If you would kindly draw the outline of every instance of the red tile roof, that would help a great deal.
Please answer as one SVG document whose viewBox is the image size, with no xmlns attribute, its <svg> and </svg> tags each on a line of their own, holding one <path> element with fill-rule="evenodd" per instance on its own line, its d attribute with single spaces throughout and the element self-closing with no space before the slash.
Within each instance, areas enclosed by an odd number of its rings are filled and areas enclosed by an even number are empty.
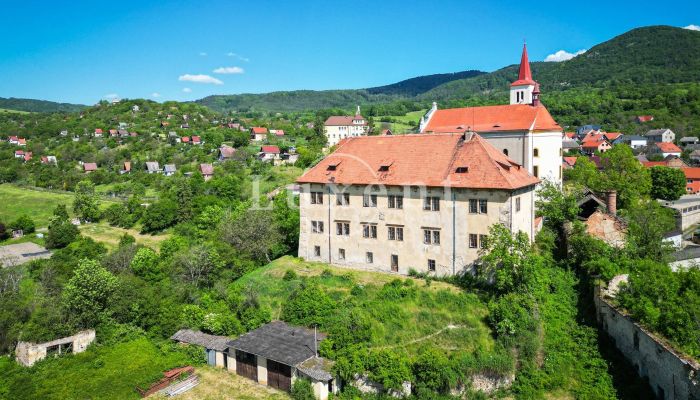
<svg viewBox="0 0 700 400">
<path fill-rule="evenodd" d="M 605 135 L 605 136 L 608 140 L 613 141 L 623 134 L 619 132 L 608 132 L 603 134 Z"/>
<path fill-rule="evenodd" d="M 201 142 L 201 138 L 198 136 L 192 136 L 192 142 L 195 143 L 199 143 Z"/>
<path fill-rule="evenodd" d="M 275 134 L 277 135 L 275 136 L 284 136 L 285 134 L 286 133 L 282 130 L 277 130 Z"/>
<path fill-rule="evenodd" d="M 576 133 L 574 132 L 565 132 L 564 134 L 566 138 L 572 139 L 576 138 Z"/>
<path fill-rule="evenodd" d="M 656 147 L 663 153 L 681 153 L 682 151 L 679 147 L 674 144 L 670 142 L 658 142 L 654 144 L 656 145 Z"/>
<path fill-rule="evenodd" d="M 267 128 L 263 127 L 252 127 L 251 129 L 254 134 L 267 134 L 268 132 Z"/>
<path fill-rule="evenodd" d="M 570 166 L 574 166 L 576 164 L 577 158 L 578 157 L 563 157 L 563 161 Z"/>
<path fill-rule="evenodd" d="M 360 114 L 355 116 L 331 116 L 325 121 L 324 126 L 349 126 L 353 125 L 358 126 L 363 126 L 368 124 Z M 357 119 L 362 119 L 364 123 L 358 124 L 352 122 Z"/>
<path fill-rule="evenodd" d="M 131 169 L 131 162 L 127 161 L 126 160 L 123 164 L 124 170 L 125 171 L 129 172 Z"/>
<path fill-rule="evenodd" d="M 648 122 L 653 120 L 655 118 L 651 115 L 645 115 L 641 116 L 638 116 L 637 119 L 640 122 Z"/>
<path fill-rule="evenodd" d="M 474 134 L 467 140 L 463 140 L 463 134 L 418 134 L 410 135 L 354 137 L 347 138 L 340 142 L 336 151 L 331 154 L 297 180 L 300 183 L 327 183 L 346 184 L 423 185 L 431 187 L 456 187 L 482 189 L 515 189 L 535 185 L 539 180 L 478 135 Z M 380 171 L 380 168 L 388 168 L 388 171 Z"/>
<path fill-rule="evenodd" d="M 96 134 L 102 134 L 103 132 L 104 131 L 100 128 L 96 128 L 94 132 Z"/>
<path fill-rule="evenodd" d="M 26 161 L 28 161 L 32 159 L 32 152 L 27 152 L 26 154 L 25 152 L 24 159 Z"/>
<path fill-rule="evenodd" d="M 642 163 L 644 167 L 651 168 L 649 167 L 660 166 L 667 166 L 667 162 L 665 161 L 643 161 Z"/>
<path fill-rule="evenodd" d="M 687 183 L 686 185 L 686 189 L 689 194 L 695 194 L 699 192 L 700 192 L 700 181 L 693 181 L 695 182 Z"/>
<path fill-rule="evenodd" d="M 266 153 L 279 154 L 280 152 L 280 150 L 278 146 L 274 145 L 267 145 L 261 147 L 261 152 Z"/>
<path fill-rule="evenodd" d="M 84 163 L 83 165 L 84 171 L 93 171 L 97 170 L 97 166 L 96 163 Z"/>
<path fill-rule="evenodd" d="M 214 172 L 212 164 L 200 164 L 200 170 L 203 176 L 204 175 L 213 175 Z"/>
<path fill-rule="evenodd" d="M 462 132 L 470 129 L 476 132 L 525 131 L 553 131 L 562 132 L 562 128 L 557 124 L 543 105 L 536 106 L 521 104 L 514 105 L 503 105 L 436 110 L 429 121 L 423 132 L 445 133 Z"/>
<path fill-rule="evenodd" d="M 184 136 L 186 137 L 182 137 L 181 140 L 181 142 L 186 143 L 188 143 L 190 141 L 190 137 Z"/>
<path fill-rule="evenodd" d="M 16 150 L 15 152 L 15 156 L 24 155 L 24 151 L 20 150 Z"/>
<path fill-rule="evenodd" d="M 518 80 L 512 83 L 511 86 L 526 85 L 534 85 L 535 81 L 533 80 L 528 57 L 526 45 L 524 43 L 523 48 L 519 70 Z"/>
<path fill-rule="evenodd" d="M 689 167 L 685 168 L 682 168 L 683 171 L 686 177 L 686 179 L 695 180 L 700 180 L 700 167 Z"/>
</svg>

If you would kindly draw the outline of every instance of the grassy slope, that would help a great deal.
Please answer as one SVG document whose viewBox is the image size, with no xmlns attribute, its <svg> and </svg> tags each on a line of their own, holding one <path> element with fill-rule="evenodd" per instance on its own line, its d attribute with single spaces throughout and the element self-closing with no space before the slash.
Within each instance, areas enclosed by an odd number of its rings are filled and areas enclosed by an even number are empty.
<svg viewBox="0 0 700 400">
<path fill-rule="evenodd" d="M 463 293 L 455 286 L 440 282 L 432 282 L 428 287 L 423 279 L 415 279 L 419 292 L 415 299 L 406 299 L 399 302 L 384 302 L 379 300 L 378 293 L 383 285 L 400 277 L 390 274 L 368 272 L 332 267 L 325 264 L 305 262 L 291 257 L 284 257 L 241 278 L 236 284 L 245 287 L 249 286 L 256 290 L 262 303 L 271 307 L 273 319 L 279 318 L 283 304 L 299 282 L 298 280 L 286 281 L 282 279 L 287 269 L 292 269 L 302 276 L 317 276 L 322 287 L 331 293 L 336 300 L 346 300 L 351 296 L 350 291 L 355 284 L 364 286 L 367 299 L 377 305 L 372 314 L 378 328 L 374 336 L 373 347 L 394 346 L 404 346 L 411 354 L 422 344 L 414 341 L 443 330 L 441 333 L 429 339 L 431 343 L 450 350 L 462 349 L 467 350 L 491 350 L 494 345 L 490 330 L 484 321 L 487 311 L 485 304 L 474 294 Z M 332 272 L 331 278 L 320 276 L 326 268 Z M 442 329 L 449 325 L 457 325 L 457 329 Z"/>
<path fill-rule="evenodd" d="M 93 345 L 86 352 L 64 357 L 42 361 L 31 368 L 23 368 L 7 357 L 0 358 L 0 373 L 3 377 L 0 381 L 0 399 L 54 399 L 58 400 L 71 399 L 136 399 L 141 398 L 134 389 L 136 385 L 147 386 L 161 375 L 162 371 L 187 364 L 187 359 L 181 352 L 163 351 L 148 339 L 141 338 L 135 340 L 108 346 Z"/>
</svg>

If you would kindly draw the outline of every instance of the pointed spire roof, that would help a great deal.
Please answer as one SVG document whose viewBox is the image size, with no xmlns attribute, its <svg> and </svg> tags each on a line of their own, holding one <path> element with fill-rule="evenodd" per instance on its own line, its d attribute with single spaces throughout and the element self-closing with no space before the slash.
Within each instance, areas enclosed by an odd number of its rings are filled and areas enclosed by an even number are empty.
<svg viewBox="0 0 700 400">
<path fill-rule="evenodd" d="M 528 57 L 526 45 L 524 43 L 519 70 L 518 80 L 512 83 L 511 86 L 530 85 L 534 85 L 535 81 L 533 80 Z"/>
</svg>

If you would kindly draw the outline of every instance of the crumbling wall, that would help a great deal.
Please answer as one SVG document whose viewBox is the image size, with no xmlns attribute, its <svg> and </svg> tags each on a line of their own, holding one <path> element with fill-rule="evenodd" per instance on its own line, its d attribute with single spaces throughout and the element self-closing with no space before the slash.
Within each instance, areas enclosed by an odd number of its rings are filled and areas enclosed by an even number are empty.
<svg viewBox="0 0 700 400">
<path fill-rule="evenodd" d="M 678 353 L 661 339 L 656 337 L 633 321 L 621 310 L 617 309 L 609 300 L 616 294 L 620 283 L 626 281 L 626 276 L 614 277 L 608 288 L 597 287 L 594 296 L 598 322 L 601 327 L 611 338 L 617 348 L 637 370 L 639 376 L 648 378 L 650 385 L 660 399 L 672 399 L 693 400 L 700 399 L 700 364 L 689 358 Z"/>
<path fill-rule="evenodd" d="M 37 361 L 44 359 L 49 353 L 58 355 L 68 353 L 79 353 L 85 351 L 89 345 L 95 340 L 95 330 L 84 330 L 72 336 L 58 339 L 43 343 L 19 342 L 16 347 L 15 352 L 16 360 L 21 364 L 25 366 L 31 366 Z"/>
</svg>

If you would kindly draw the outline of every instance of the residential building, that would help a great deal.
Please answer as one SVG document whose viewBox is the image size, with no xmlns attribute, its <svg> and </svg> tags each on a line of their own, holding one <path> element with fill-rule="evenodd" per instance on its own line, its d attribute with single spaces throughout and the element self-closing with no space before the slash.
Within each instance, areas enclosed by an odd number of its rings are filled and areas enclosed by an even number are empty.
<svg viewBox="0 0 700 400">
<path fill-rule="evenodd" d="M 581 147 L 582 152 L 589 155 L 592 155 L 597 152 L 603 153 L 611 149 L 612 147 L 611 143 L 607 139 L 604 134 L 595 135 L 589 136 L 582 142 Z"/>
<path fill-rule="evenodd" d="M 129 174 L 131 170 L 131 162 L 129 161 L 125 161 L 124 163 L 123 161 L 122 169 L 120 169 L 119 173 L 122 174 Z"/>
<path fill-rule="evenodd" d="M 261 161 L 271 161 L 276 160 L 280 158 L 280 150 L 278 146 L 274 145 L 268 145 L 266 146 L 262 146 L 258 156 Z"/>
<path fill-rule="evenodd" d="M 654 117 L 651 115 L 643 115 L 641 116 L 637 116 L 636 118 L 636 122 L 641 123 L 650 122 L 654 120 Z"/>
<path fill-rule="evenodd" d="M 300 224 L 299 257 L 355 268 L 407 274 L 410 269 L 442 276 L 471 271 L 492 225 L 503 224 L 513 232 L 523 231 L 531 239 L 534 235 L 534 189 L 540 181 L 478 134 L 467 132 L 455 133 L 352 137 L 341 142 L 336 150 L 297 180 L 300 185 Z"/>
<path fill-rule="evenodd" d="M 677 156 L 668 156 L 665 160 L 661 161 L 641 161 L 644 166 L 649 168 L 655 166 L 663 166 L 671 168 L 685 168 L 689 166 L 679 157 Z"/>
<path fill-rule="evenodd" d="M 57 165 L 57 161 L 56 157 L 52 155 L 47 155 L 49 156 L 42 156 L 41 159 L 41 163 L 44 164 L 50 164 Z"/>
<path fill-rule="evenodd" d="M 615 139 L 612 143 L 613 145 L 624 144 L 628 145 L 633 149 L 641 149 L 647 146 L 647 138 L 643 136 L 637 135 L 621 135 Z"/>
<path fill-rule="evenodd" d="M 103 130 L 99 128 L 96 128 L 94 131 L 94 137 L 102 137 L 103 135 Z"/>
<path fill-rule="evenodd" d="M 562 163 L 563 169 L 570 169 L 574 167 L 576 163 L 577 159 L 577 157 L 563 157 L 563 165 Z"/>
<path fill-rule="evenodd" d="M 89 173 L 93 172 L 97 170 L 97 166 L 96 163 L 83 163 L 83 170 L 85 173 Z"/>
<path fill-rule="evenodd" d="M 176 173 L 177 169 L 175 164 L 166 164 L 165 163 L 163 172 L 165 176 L 172 176 Z"/>
<path fill-rule="evenodd" d="M 236 151 L 236 149 L 232 147 L 226 145 L 222 145 L 219 149 L 219 159 L 220 161 L 224 161 L 232 159 Z"/>
<path fill-rule="evenodd" d="M 581 145 L 578 141 L 577 139 L 572 139 L 565 136 L 564 136 L 562 140 L 562 148 L 564 152 L 569 151 L 580 151 L 581 149 Z"/>
<path fill-rule="evenodd" d="M 193 135 L 191 138 L 191 143 L 194 145 L 202 145 L 201 137 L 199 136 Z"/>
<path fill-rule="evenodd" d="M 146 162 L 145 164 L 147 173 L 149 174 L 160 173 L 161 171 L 160 167 L 158 162 Z"/>
<path fill-rule="evenodd" d="M 692 136 L 687 136 L 689 137 L 684 137 L 679 140 L 679 143 L 684 147 L 690 145 L 695 145 L 700 143 L 700 139 L 698 137 Z"/>
<path fill-rule="evenodd" d="M 657 154 L 661 154 L 663 158 L 671 156 L 675 156 L 680 157 L 682 150 L 672 142 L 652 142 L 648 148 L 646 152 L 650 155 Z"/>
<path fill-rule="evenodd" d="M 695 194 L 700 192 L 700 167 L 690 167 L 688 168 L 682 168 L 683 171 L 686 177 L 686 189 L 689 194 Z"/>
<path fill-rule="evenodd" d="M 562 178 L 562 129 L 551 116 L 546 108 L 539 100 L 540 91 L 539 86 L 532 78 L 526 47 L 523 47 L 518 79 L 510 85 L 510 105 L 488 106 L 438 110 L 435 103 L 425 116 L 420 119 L 420 133 L 452 133 L 475 132 L 488 141 L 506 156 L 523 166 L 528 172 L 536 177 L 549 180 L 561 186 Z"/>
<path fill-rule="evenodd" d="M 693 161 L 697 163 L 700 162 L 700 149 L 696 150 L 694 150 L 690 155 L 689 157 L 691 161 Z"/>
<path fill-rule="evenodd" d="M 331 116 L 324 122 L 324 133 L 327 139 L 329 146 L 334 146 L 340 141 L 345 138 L 352 137 L 366 136 L 369 131 L 369 126 L 366 120 L 361 114 L 359 105 L 354 116 Z"/>
<path fill-rule="evenodd" d="M 256 141 L 262 141 L 266 140 L 268 132 L 267 128 L 263 127 L 252 127 L 250 131 L 251 131 L 251 140 Z"/>
<path fill-rule="evenodd" d="M 200 164 L 200 172 L 202 175 L 205 181 L 209 181 L 213 176 L 214 172 L 214 169 L 212 164 Z"/>
<path fill-rule="evenodd" d="M 645 134 L 649 143 L 656 143 L 663 142 L 672 143 L 675 139 L 675 133 L 669 129 L 656 129 L 650 130 Z"/>
<path fill-rule="evenodd" d="M 700 196 L 692 194 L 681 196 L 680 199 L 673 201 L 657 200 L 665 207 L 674 210 L 676 214 L 677 227 L 685 232 L 690 228 L 700 224 Z"/>
</svg>

